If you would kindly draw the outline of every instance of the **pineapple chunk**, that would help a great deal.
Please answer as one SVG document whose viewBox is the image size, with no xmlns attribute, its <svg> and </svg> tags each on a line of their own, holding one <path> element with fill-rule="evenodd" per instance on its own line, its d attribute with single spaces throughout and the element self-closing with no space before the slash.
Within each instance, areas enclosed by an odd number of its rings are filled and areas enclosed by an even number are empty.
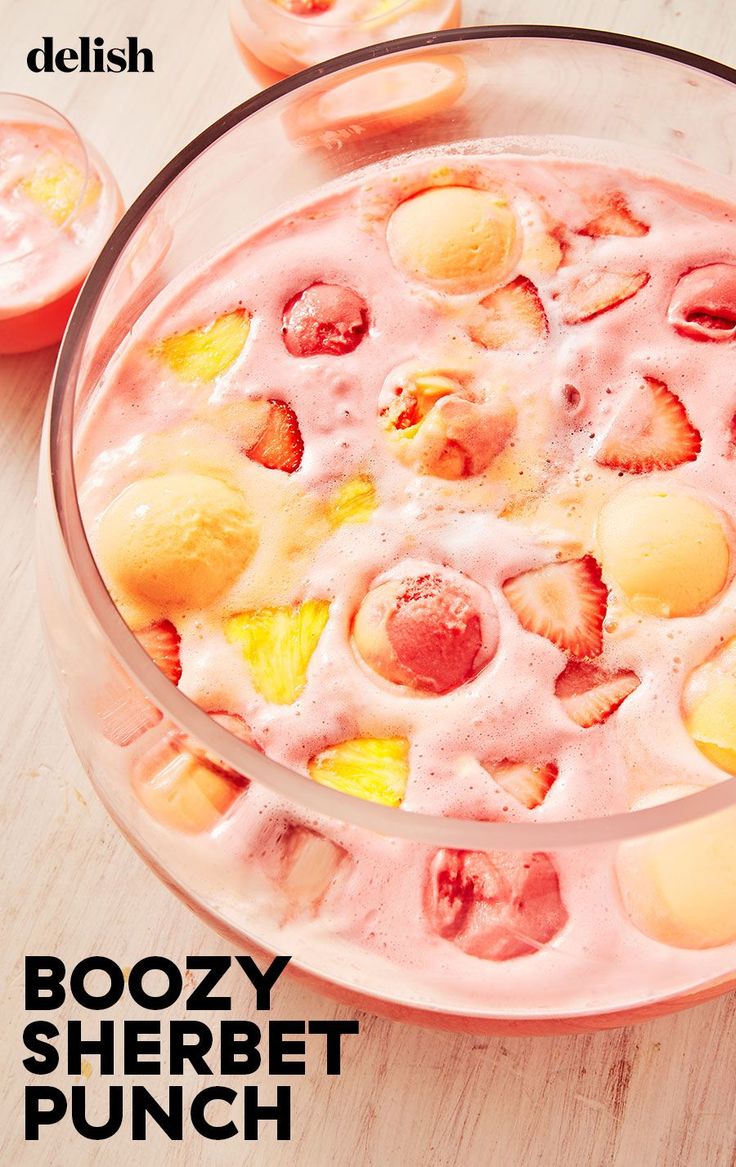
<svg viewBox="0 0 736 1167">
<path fill-rule="evenodd" d="M 199 760 L 186 751 L 178 752 L 169 746 L 152 759 L 144 758 L 138 765 L 133 774 L 133 787 L 140 802 L 157 821 L 178 831 L 189 834 L 203 833 L 213 829 L 247 787 L 247 780 L 224 772 Z"/>
<path fill-rule="evenodd" d="M 176 375 L 182 380 L 209 382 L 228 369 L 241 353 L 250 332 L 250 314 L 241 308 L 222 316 L 204 327 L 167 337 L 153 351 L 162 357 Z"/>
<path fill-rule="evenodd" d="M 319 783 L 363 799 L 392 806 L 400 806 L 405 796 L 409 772 L 409 742 L 404 738 L 358 738 L 339 743 L 323 751 L 309 762 L 308 771 L 311 778 Z"/>
<path fill-rule="evenodd" d="M 377 505 L 375 485 L 369 476 L 361 474 L 346 481 L 337 491 L 329 503 L 328 518 L 332 526 L 338 527 L 346 523 L 366 524 Z"/>
<path fill-rule="evenodd" d="M 302 911 L 317 912 L 347 854 L 343 848 L 312 829 L 294 823 L 287 830 L 280 842 L 279 883 L 290 904 L 291 915 Z"/>
<path fill-rule="evenodd" d="M 253 683 L 256 689 L 266 700 L 275 704 L 292 704 L 305 688 L 308 665 L 328 619 L 329 603 L 323 600 L 309 600 L 300 605 L 243 612 L 228 619 L 225 628 L 226 637 L 232 643 L 239 643 L 251 671 Z"/>
<path fill-rule="evenodd" d="M 37 204 L 57 226 L 61 226 L 72 214 L 76 208 L 83 190 L 85 181 L 84 174 L 75 166 L 64 162 L 60 159 L 52 155 L 39 161 L 31 173 L 18 184 L 23 194 Z"/>
</svg>

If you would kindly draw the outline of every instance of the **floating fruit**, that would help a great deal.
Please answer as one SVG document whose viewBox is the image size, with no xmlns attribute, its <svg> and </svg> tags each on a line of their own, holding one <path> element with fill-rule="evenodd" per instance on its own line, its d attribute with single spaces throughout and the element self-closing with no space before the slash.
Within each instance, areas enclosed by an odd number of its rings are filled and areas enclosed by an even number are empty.
<svg viewBox="0 0 736 1167">
<path fill-rule="evenodd" d="M 139 800 L 157 821 L 184 833 L 200 833 L 211 830 L 216 825 L 248 787 L 247 780 L 206 763 L 171 743 L 157 747 L 136 762 L 132 776 L 133 788 Z"/>
<path fill-rule="evenodd" d="M 642 377 L 626 392 L 595 458 L 599 464 L 631 473 L 647 473 L 657 470 L 668 470 L 695 459 L 701 450 L 701 436 L 689 420 L 684 404 L 662 382 L 650 377 Z"/>
<path fill-rule="evenodd" d="M 602 581 L 600 567 L 592 555 L 578 559 L 556 562 L 523 573 L 506 581 L 503 586 L 504 594 L 522 626 L 528 631 L 544 636 L 573 657 L 581 658 L 596 657 L 602 650 L 602 633 L 607 601 L 607 589 Z"/>
<path fill-rule="evenodd" d="M 375 485 L 371 477 L 363 473 L 346 481 L 335 493 L 328 506 L 328 519 L 335 528 L 349 522 L 359 524 L 368 522 L 377 505 L 377 498 Z"/>
<path fill-rule="evenodd" d="M 321 600 L 308 600 L 297 606 L 267 608 L 241 613 L 228 618 L 224 631 L 228 640 L 239 645 L 250 670 L 254 687 L 266 700 L 275 704 L 292 704 L 306 686 L 308 666 L 328 619 L 329 602 Z"/>
<path fill-rule="evenodd" d="M 269 469 L 276 469 L 290 474 L 299 469 L 302 460 L 304 445 L 298 421 L 294 411 L 285 401 L 273 400 L 268 403 L 270 407 L 267 413 L 264 426 L 257 439 L 245 451 L 247 457 Z"/>
<path fill-rule="evenodd" d="M 409 742 L 403 738 L 356 738 L 339 743 L 324 750 L 309 762 L 308 771 L 311 778 L 321 784 L 365 800 L 398 807 L 404 799 L 409 775 Z"/>
<path fill-rule="evenodd" d="M 525 762 L 514 762 L 506 759 L 500 762 L 492 764 L 484 763 L 484 767 L 500 787 L 517 801 L 529 809 L 534 809 L 542 804 L 558 776 L 558 765 L 553 762 L 536 764 Z"/>
<path fill-rule="evenodd" d="M 154 350 L 180 379 L 193 382 L 210 382 L 233 365 L 245 346 L 250 330 L 250 315 L 243 309 L 238 309 L 222 316 L 206 325 L 186 332 L 175 334 L 161 341 Z"/>
<path fill-rule="evenodd" d="M 609 197 L 600 211 L 580 230 L 580 234 L 586 235 L 594 238 L 601 238 L 610 236 L 631 237 L 638 237 L 648 234 L 649 226 L 635 217 L 631 211 L 623 195 L 619 193 Z"/>
<path fill-rule="evenodd" d="M 557 679 L 554 692 L 560 700 L 568 716 L 582 728 L 588 728 L 603 722 L 638 688 L 640 680 L 632 670 L 611 672 L 589 662 L 570 661 Z"/>
<path fill-rule="evenodd" d="M 155 623 L 135 633 L 137 639 L 156 665 L 173 684 L 178 684 L 182 673 L 180 657 L 180 637 L 174 625 L 169 620 L 163 620 Z"/>
<path fill-rule="evenodd" d="M 644 272 L 626 273 L 603 270 L 594 270 L 580 278 L 568 289 L 563 300 L 563 315 L 566 324 L 577 324 L 593 318 L 615 307 L 633 297 L 649 280 L 649 274 Z"/>
<path fill-rule="evenodd" d="M 296 823 L 281 825 L 276 834 L 270 834 L 265 843 L 264 865 L 288 903 L 286 917 L 290 918 L 306 912 L 313 914 L 317 912 L 336 877 L 340 868 L 348 858 L 346 850 L 314 829 Z"/>
<path fill-rule="evenodd" d="M 494 291 L 484 298 L 470 316 L 468 331 L 472 339 L 486 349 L 523 351 L 533 347 L 548 334 L 548 322 L 540 297 L 533 283 L 525 277 L 519 276 L 511 283 Z"/>
</svg>

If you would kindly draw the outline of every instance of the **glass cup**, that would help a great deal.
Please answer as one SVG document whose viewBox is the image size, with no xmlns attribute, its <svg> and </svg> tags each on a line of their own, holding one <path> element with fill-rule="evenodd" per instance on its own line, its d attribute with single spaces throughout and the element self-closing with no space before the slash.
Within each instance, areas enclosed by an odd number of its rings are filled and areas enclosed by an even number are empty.
<svg viewBox="0 0 736 1167">
<path fill-rule="evenodd" d="M 453 28 L 460 23 L 460 0 L 230 0 L 229 10 L 231 31 L 241 58 L 260 83 L 264 85 L 340 54 L 370 46 L 385 40 L 429 31 Z"/>
<path fill-rule="evenodd" d="M 399 1019 L 472 1032 L 548 1033 L 614 1026 L 678 1009 L 736 987 L 736 946 L 728 931 L 734 920 L 736 781 L 714 764 L 706 788 L 671 801 L 605 817 L 557 822 L 549 813 L 501 822 L 416 813 L 357 799 L 295 773 L 253 749 L 237 720 L 198 708 L 155 667 L 112 603 L 88 546 L 75 485 L 86 469 L 75 441 L 91 395 L 110 358 L 159 291 L 281 205 L 372 163 L 426 147 L 452 148 L 482 138 L 485 150 L 591 158 L 629 165 L 736 202 L 736 72 L 664 46 L 598 33 L 529 27 L 469 29 L 424 35 L 362 51 L 308 71 L 235 109 L 192 142 L 144 191 L 104 250 L 80 296 L 60 354 L 45 424 L 39 486 L 38 571 L 40 601 L 60 699 L 71 737 L 98 793 L 124 834 L 162 880 L 213 928 L 250 951 L 290 953 L 294 973 L 339 1000 Z M 533 939 L 513 960 L 480 960 L 435 935 L 411 941 L 428 905 L 428 874 L 444 864 L 451 886 L 480 891 L 483 871 L 534 866 L 546 855 L 560 872 L 567 920 L 538 952 Z M 701 914 L 710 931 L 700 947 L 671 934 L 647 935 L 629 917 L 643 909 L 631 901 L 640 872 L 665 879 L 679 913 Z M 381 883 L 380 907 L 357 938 L 331 895 L 337 881 L 349 880 L 357 898 L 365 878 Z M 392 108 L 369 109 L 375 80 L 399 66 L 415 83 Z M 670 886 L 682 870 L 693 870 L 693 880 Z"/>
<path fill-rule="evenodd" d="M 81 286 L 103 244 L 123 212 L 121 196 L 113 176 L 95 151 L 84 143 L 67 119 L 48 105 L 31 98 L 14 94 L 0 94 L 0 353 L 17 353 L 41 348 L 59 341 Z"/>
</svg>

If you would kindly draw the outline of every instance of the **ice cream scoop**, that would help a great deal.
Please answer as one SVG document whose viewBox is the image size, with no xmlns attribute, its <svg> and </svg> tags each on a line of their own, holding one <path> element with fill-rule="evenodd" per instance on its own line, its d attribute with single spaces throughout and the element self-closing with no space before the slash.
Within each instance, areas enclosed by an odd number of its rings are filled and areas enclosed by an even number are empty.
<svg viewBox="0 0 736 1167">
<path fill-rule="evenodd" d="M 668 318 L 678 331 L 695 339 L 710 341 L 728 341 L 736 338 L 736 264 L 716 263 L 693 269 L 682 276 L 677 285 L 670 304 Z"/>
<path fill-rule="evenodd" d="M 368 308 L 363 298 L 349 288 L 340 285 L 315 283 L 291 299 L 284 310 L 282 332 L 286 347 L 293 356 L 306 357 L 322 354 L 341 355 L 354 351 L 368 330 Z"/>
<path fill-rule="evenodd" d="M 183 607 L 203 608 L 213 602 L 246 568 L 256 548 L 259 538 L 244 495 L 217 478 L 191 473 L 172 473 L 139 480 L 126 488 L 104 512 L 99 526 L 98 549 L 101 565 L 113 587 L 138 600 L 149 601 L 163 611 Z"/>
<path fill-rule="evenodd" d="M 484 473 L 509 443 L 517 425 L 517 411 L 508 393 L 502 388 L 487 388 L 483 394 L 470 385 L 466 385 L 462 376 L 399 367 L 386 378 L 379 397 L 379 413 L 394 452 L 401 461 L 418 473 L 454 481 Z"/>
<path fill-rule="evenodd" d="M 687 824 L 623 844 L 617 860 L 618 883 L 625 907 L 634 924 L 647 935 L 670 945 L 693 949 L 714 947 L 736 941 L 736 806 Z M 701 787 L 677 785 L 661 788 L 637 802 L 633 809 L 642 809 L 696 793 Z"/>
<path fill-rule="evenodd" d="M 414 279 L 436 285 L 447 293 L 462 293 L 496 287 L 506 280 L 514 268 L 520 254 L 522 241 L 515 214 L 505 199 L 497 193 L 465 186 L 441 186 L 427 189 L 404 201 L 392 213 L 387 226 L 387 244 L 392 261 L 398 269 Z"/>
<path fill-rule="evenodd" d="M 689 679 L 684 691 L 683 702 L 686 725 L 700 751 L 715 765 L 731 774 L 736 775 L 736 637 L 727 643 L 717 654 L 694 671 Z"/>
<path fill-rule="evenodd" d="M 476 593 L 482 590 L 458 573 L 431 571 L 380 581 L 368 591 L 356 613 L 353 625 L 353 643 L 360 657 L 373 671 L 386 680 L 426 694 L 445 694 L 474 677 L 494 655 L 498 640 L 498 621 L 489 596 L 482 606 Z"/>
<path fill-rule="evenodd" d="M 724 588 L 729 576 L 730 550 L 724 521 L 714 508 L 688 493 L 651 489 L 621 490 L 601 511 L 597 526 L 597 536 L 604 579 L 624 596 L 635 611 L 661 617 L 694 616 L 706 609 Z"/>
<path fill-rule="evenodd" d="M 561 897 L 557 872 L 549 856 L 541 852 L 529 854 L 518 853 L 439 850 L 431 862 L 425 896 L 426 909 L 430 925 L 440 935 L 473 956 L 488 960 L 503 961 L 535 952 L 554 937 L 566 924 L 568 916 Z"/>
</svg>

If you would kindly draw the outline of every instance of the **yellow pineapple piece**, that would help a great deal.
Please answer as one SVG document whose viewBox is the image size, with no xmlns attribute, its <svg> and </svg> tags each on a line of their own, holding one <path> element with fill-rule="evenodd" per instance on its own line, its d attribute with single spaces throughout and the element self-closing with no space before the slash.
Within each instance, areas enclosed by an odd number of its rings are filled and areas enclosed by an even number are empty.
<svg viewBox="0 0 736 1167">
<path fill-rule="evenodd" d="M 337 491 L 328 505 L 328 519 L 333 526 L 337 527 L 345 523 L 366 523 L 377 506 L 377 499 L 374 481 L 367 475 L 361 474 L 346 481 Z"/>
<path fill-rule="evenodd" d="M 324 750 L 309 762 L 308 771 L 311 778 L 319 783 L 363 799 L 392 806 L 400 806 L 405 796 L 409 772 L 409 742 L 404 738 L 356 738 L 339 743 Z"/>
<path fill-rule="evenodd" d="M 75 210 L 82 194 L 85 182 L 85 176 L 79 168 L 63 161 L 55 155 L 49 155 L 39 160 L 31 173 L 19 183 L 19 187 L 25 196 L 37 204 L 57 226 L 61 226 Z"/>
<path fill-rule="evenodd" d="M 161 356 L 177 376 L 183 380 L 209 382 L 228 369 L 240 354 L 247 340 L 250 329 L 250 314 L 242 308 L 222 316 L 205 326 L 165 338 L 153 351 Z"/>
<path fill-rule="evenodd" d="M 309 662 L 316 648 L 329 615 L 329 602 L 322 600 L 309 600 L 300 605 L 259 609 L 234 615 L 226 621 L 225 632 L 228 641 L 241 645 L 244 657 L 249 666 L 255 688 L 268 701 L 275 704 L 292 704 L 304 689 Z"/>
<path fill-rule="evenodd" d="M 336 877 L 339 868 L 348 856 L 346 850 L 313 829 L 294 823 L 286 832 L 280 843 L 278 870 L 278 885 L 290 903 L 287 917 L 303 911 L 316 912 Z"/>
<path fill-rule="evenodd" d="M 166 747 L 152 758 L 144 757 L 133 772 L 133 787 L 140 802 L 157 821 L 178 831 L 191 834 L 212 830 L 247 788 L 247 780 L 224 772 L 197 759 L 187 751 L 179 752 L 171 747 Z"/>
</svg>

